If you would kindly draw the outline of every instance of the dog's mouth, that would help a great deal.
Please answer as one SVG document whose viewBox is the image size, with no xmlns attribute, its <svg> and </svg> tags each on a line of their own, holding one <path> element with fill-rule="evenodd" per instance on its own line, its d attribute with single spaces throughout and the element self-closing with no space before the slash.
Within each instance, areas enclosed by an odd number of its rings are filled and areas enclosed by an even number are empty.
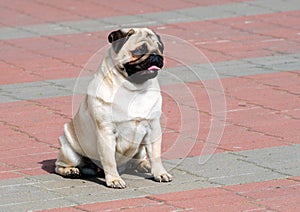
<svg viewBox="0 0 300 212">
<path fill-rule="evenodd" d="M 158 72 L 162 68 L 164 64 L 163 61 L 163 57 L 160 55 L 151 54 L 149 57 L 140 63 L 138 63 L 135 61 L 124 64 L 125 71 L 127 72 L 128 76 L 128 80 L 134 83 L 138 83 L 139 84 L 151 79 L 155 78 L 157 76 Z"/>
</svg>

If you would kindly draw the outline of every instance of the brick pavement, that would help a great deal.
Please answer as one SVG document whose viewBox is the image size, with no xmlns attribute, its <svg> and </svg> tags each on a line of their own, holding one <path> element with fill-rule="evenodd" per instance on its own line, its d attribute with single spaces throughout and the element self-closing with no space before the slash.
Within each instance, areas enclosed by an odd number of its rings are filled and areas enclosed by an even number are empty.
<svg viewBox="0 0 300 212">
<path fill-rule="evenodd" d="M 0 5 L 0 147 L 0 211 L 18 211 L 51 209 L 64 211 L 143 210 L 179 211 L 183 210 L 202 211 L 248 211 L 252 210 L 271 211 L 296 211 L 300 209 L 299 199 L 300 125 L 300 86 L 299 82 L 300 32 L 299 26 L 300 4 L 297 0 L 258 0 L 162 1 L 100 1 L 43 1 L 39 0 L 13 1 L 1 0 Z M 165 164 L 175 176 L 174 183 L 158 184 L 148 179 L 149 175 L 122 174 L 129 186 L 126 190 L 114 190 L 106 188 L 102 178 L 82 179 L 65 179 L 53 173 L 53 164 L 56 158 L 58 145 L 57 138 L 62 131 L 62 125 L 72 117 L 72 94 L 76 78 L 89 58 L 99 49 L 107 44 L 106 37 L 110 30 L 126 26 L 149 26 L 161 34 L 172 35 L 188 41 L 206 56 L 211 64 L 204 58 L 190 64 L 191 69 L 201 76 L 202 82 L 177 61 L 167 58 L 167 66 L 160 76 L 164 100 L 162 123 L 164 130 L 163 156 Z M 212 122 L 212 100 L 207 86 L 217 82 L 219 78 L 225 91 L 227 119 L 223 135 L 219 144 L 215 146 L 207 142 Z M 84 88 L 90 76 L 83 76 L 80 89 Z M 207 155 L 205 147 L 213 147 L 213 155 Z M 179 77 L 184 81 L 178 82 L 169 76 Z M 198 164 L 209 156 L 209 160 L 204 164 Z"/>
</svg>

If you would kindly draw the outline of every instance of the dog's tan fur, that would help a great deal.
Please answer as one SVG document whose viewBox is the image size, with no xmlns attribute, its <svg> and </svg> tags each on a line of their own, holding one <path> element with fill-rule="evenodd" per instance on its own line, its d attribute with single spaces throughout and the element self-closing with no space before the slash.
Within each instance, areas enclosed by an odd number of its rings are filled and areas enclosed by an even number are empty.
<svg viewBox="0 0 300 212">
<path fill-rule="evenodd" d="M 126 41 L 120 44 L 118 51 L 110 48 L 99 69 L 90 83 L 87 90 L 87 94 L 77 113 L 71 122 L 65 124 L 64 129 L 64 133 L 59 138 L 61 146 L 56 163 L 56 167 L 55 171 L 62 176 L 78 176 L 83 169 L 85 162 L 85 158 L 89 158 L 96 164 L 104 170 L 105 178 L 107 186 L 115 188 L 125 188 L 126 184 L 120 176 L 118 170 L 122 170 L 129 162 L 133 162 L 142 170 L 150 170 L 156 181 L 164 182 L 168 182 L 172 180 L 172 176 L 166 171 L 161 162 L 161 145 L 162 135 L 160 123 L 161 108 L 162 100 L 158 83 L 156 78 L 150 79 L 140 84 L 131 83 L 128 79 L 128 75 L 123 70 L 123 63 L 138 60 L 132 52 L 144 43 L 148 46 L 148 51 L 162 54 L 158 47 L 161 41 L 153 31 L 145 28 L 135 28 L 133 29 L 123 29 L 118 32 L 126 38 Z M 146 160 L 146 155 L 148 156 L 150 163 Z"/>
</svg>

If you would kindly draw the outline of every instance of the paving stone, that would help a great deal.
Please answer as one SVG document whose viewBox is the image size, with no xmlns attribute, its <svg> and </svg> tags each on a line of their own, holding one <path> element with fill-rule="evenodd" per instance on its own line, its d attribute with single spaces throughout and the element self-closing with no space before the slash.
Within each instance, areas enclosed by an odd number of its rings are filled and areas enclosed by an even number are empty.
<svg viewBox="0 0 300 212">
<path fill-rule="evenodd" d="M 48 197 L 41 193 L 37 193 L 37 200 L 31 200 L 20 203 L 21 204 L 15 203 L 11 203 L 0 205 L 0 210 L 3 211 L 31 211 L 40 210 L 42 207 L 44 211 L 45 210 L 53 208 L 53 207 L 58 208 L 68 207 L 77 205 L 78 203 L 67 200 L 62 197 L 55 197 L 51 199 L 48 199 Z M 27 196 L 27 193 L 21 194 L 22 193 L 14 195 L 22 195 Z M 20 198 L 17 199 L 20 200 Z"/>
<path fill-rule="evenodd" d="M 176 168 L 208 179 L 208 181 L 224 185 L 237 184 L 238 182 L 243 183 L 255 182 L 259 181 L 263 178 L 266 179 L 283 178 L 288 177 L 289 174 L 286 173 L 274 172 L 268 167 L 261 167 L 259 164 L 249 163 L 240 156 L 223 153 L 221 154 L 216 154 L 212 155 L 210 159 L 203 165 L 198 164 L 201 157 L 187 158 Z M 264 151 L 259 149 L 257 150 L 252 150 L 250 154 L 254 156 L 257 152 Z M 295 162 L 291 161 L 291 166 L 294 166 Z M 217 159 L 221 156 L 222 154 L 222 159 Z M 272 161 L 272 159 L 270 158 L 267 160 Z M 243 154 L 240 155 L 243 156 Z"/>
<path fill-rule="evenodd" d="M 77 30 L 77 33 L 82 32 L 80 33 L 86 32 L 90 32 L 92 27 L 95 31 L 108 30 L 113 29 L 114 26 L 108 25 L 110 24 L 103 22 L 105 21 L 95 20 L 81 20 L 83 21 L 71 22 L 62 22 L 62 25 L 72 29 Z"/>
<path fill-rule="evenodd" d="M 273 170 L 284 174 L 287 175 L 299 176 L 300 174 L 300 168 L 296 165 L 300 163 L 300 157 L 298 153 L 299 153 L 300 149 L 300 145 L 292 145 L 290 146 L 278 147 L 274 147 L 267 149 L 264 150 L 266 151 L 257 151 L 255 155 L 249 152 L 239 152 L 239 155 L 245 156 L 246 157 L 242 160 L 248 161 L 259 166 L 266 167 L 271 170 Z"/>
<path fill-rule="evenodd" d="M 271 73 L 282 71 L 296 70 L 300 63 L 294 58 L 300 57 L 298 54 L 284 55 L 283 59 L 279 55 L 273 61 L 271 57 L 257 58 L 233 61 L 212 63 L 213 64 L 194 64 L 189 67 L 179 67 L 166 69 L 159 74 L 159 81 L 162 86 L 184 82 L 193 82 L 201 80 L 206 80 L 220 78 L 243 76 L 260 74 Z M 75 81 L 78 82 L 75 93 L 80 94 L 85 92 L 88 83 L 92 76 L 81 77 L 78 81 L 77 78 L 72 78 L 53 80 L 42 81 L 7 85 L 0 85 L 0 95 L 2 91 L 3 98 L 0 98 L 0 103 L 13 102 L 17 100 L 32 100 L 42 98 L 49 98 L 59 96 L 66 96 L 73 95 Z M 267 68 L 259 63 L 263 63 L 264 59 L 267 61 Z M 287 60 L 291 61 L 290 65 L 285 66 Z M 272 61 L 276 64 L 271 66 Z M 285 67 L 285 69 L 280 69 L 280 67 Z M 211 68 L 214 67 L 215 71 Z M 256 65 L 257 62 L 260 65 Z"/>
<path fill-rule="evenodd" d="M 195 17 L 199 20 L 210 20 L 218 18 L 225 18 L 246 15 L 255 15 L 277 11 L 283 12 L 286 11 L 295 10 L 300 7 L 296 0 L 292 0 L 291 3 L 286 3 L 282 0 L 276 0 L 276 2 L 268 0 L 257 0 L 259 1 L 250 2 L 253 4 L 242 3 L 244 2 L 238 3 L 219 5 L 214 5 L 206 7 L 200 7 L 190 8 L 171 11 L 152 13 L 154 14 L 149 13 L 144 15 L 114 17 L 96 20 L 100 22 L 102 21 L 113 24 L 113 26 L 124 26 L 123 24 L 131 23 L 131 20 L 135 20 L 139 19 L 143 26 L 151 26 L 157 24 L 156 21 L 148 21 L 153 19 L 159 21 L 158 23 L 169 24 L 174 22 L 178 23 L 180 22 L 195 21 Z M 71 21 L 66 25 L 59 25 L 51 23 L 49 24 L 43 24 L 23 27 L 21 27 L 27 31 L 20 31 L 16 34 L 14 28 L 1 28 L 0 31 L 1 39 L 3 40 L 41 36 L 47 36 L 57 34 L 81 33 L 80 27 L 82 24 L 82 27 L 85 32 L 96 30 L 93 28 L 95 19 L 90 22 L 80 20 L 77 24 L 75 20 L 73 28 Z M 104 27 L 100 27 L 100 30 L 106 30 L 111 28 L 104 25 Z M 134 21 L 132 25 L 140 25 L 138 21 Z M 177 16 L 182 18 L 174 18 L 174 11 Z M 194 18 L 192 20 L 188 17 Z"/>
<path fill-rule="evenodd" d="M 28 37 L 35 37 L 36 35 L 36 33 L 29 31 L 25 31 L 24 29 L 8 27 L 4 28 L 2 27 L 0 30 L 0 40 L 13 39 L 23 38 Z"/>
<path fill-rule="evenodd" d="M 38 82 L 29 83 L 21 84 L 14 84 L 5 85 L 1 86 L 1 89 L 5 92 L 9 94 L 8 98 L 11 98 L 10 102 L 17 99 L 20 100 L 31 100 L 41 98 L 43 98 L 47 96 L 51 97 L 60 96 L 65 96 L 71 93 L 70 92 L 70 91 L 56 85 L 51 84 L 44 81 L 40 81 Z M 2 104 L 5 99 L 0 99 L 0 101 Z"/>
<path fill-rule="evenodd" d="M 149 24 L 154 25 L 159 25 L 176 23 L 183 22 L 188 22 L 197 20 L 198 16 L 197 18 L 193 17 L 191 17 L 191 10 L 190 8 L 188 12 L 184 11 L 184 12 L 180 10 L 176 11 L 170 11 L 166 13 L 166 12 L 155 13 L 142 15 L 142 17 L 147 18 L 147 19 L 152 21 L 152 24 L 150 21 Z M 199 13 L 199 9 L 198 7 L 198 11 Z"/>
<path fill-rule="evenodd" d="M 274 12 L 268 7 L 264 7 L 266 8 L 261 7 L 261 2 L 254 2 L 254 4 L 251 3 L 253 2 L 242 2 L 239 4 L 229 5 L 225 5 L 228 7 L 224 9 L 227 11 L 230 11 L 237 15 L 238 16 L 248 16 L 262 14 Z"/>
<path fill-rule="evenodd" d="M 21 27 L 23 30 L 32 32 L 38 35 L 40 34 L 46 36 L 56 35 L 59 34 L 63 35 L 64 34 L 72 34 L 81 33 L 81 31 L 74 29 L 68 26 L 66 26 L 60 23 L 51 23 L 53 24 L 41 25 L 29 26 L 25 26 Z"/>
<path fill-rule="evenodd" d="M 151 26 L 157 24 L 157 22 L 148 18 L 147 15 L 143 15 L 142 14 L 134 16 L 129 16 L 113 17 L 101 19 L 101 21 L 102 21 L 108 24 L 106 27 L 106 30 L 114 30 L 120 28 L 136 27 L 140 27 Z"/>
<path fill-rule="evenodd" d="M 258 1 L 254 1 L 249 3 L 249 4 L 266 9 L 267 9 L 273 12 L 282 12 L 290 9 L 293 10 L 293 8 L 296 8 L 300 6 L 300 5 L 299 1 L 295 0 L 288 0 L 290 1 L 281 0 L 277 1 L 275 5 L 273 0 L 260 0 Z"/>
</svg>

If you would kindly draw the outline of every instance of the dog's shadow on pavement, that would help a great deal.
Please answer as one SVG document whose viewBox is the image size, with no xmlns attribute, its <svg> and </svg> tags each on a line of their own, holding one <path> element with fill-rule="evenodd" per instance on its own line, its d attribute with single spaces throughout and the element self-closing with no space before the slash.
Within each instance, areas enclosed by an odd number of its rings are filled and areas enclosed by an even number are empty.
<svg viewBox="0 0 300 212">
<path fill-rule="evenodd" d="M 78 177 L 74 177 L 73 179 L 81 179 L 84 180 L 96 183 L 101 185 L 106 186 L 106 184 L 104 178 L 104 173 L 99 173 L 99 174 L 95 176 L 91 176 L 85 175 Z M 50 174 L 55 174 L 57 175 L 55 171 L 55 163 L 56 159 L 51 159 L 47 160 L 44 160 L 38 163 L 42 165 L 42 169 Z M 62 178 L 67 179 L 71 179 L 73 178 L 69 178 L 71 177 L 66 178 L 62 176 L 61 176 Z"/>
<path fill-rule="evenodd" d="M 41 169 L 42 168 L 45 171 L 51 174 L 55 174 L 55 163 L 56 159 L 51 159 L 47 160 L 44 160 L 38 163 L 42 165 Z"/>
<path fill-rule="evenodd" d="M 103 171 L 101 172 L 100 170 L 97 175 L 93 176 L 88 175 L 84 175 L 79 177 L 74 178 L 75 179 L 80 179 L 96 183 L 102 185 L 106 187 L 106 184 Z M 42 169 L 50 174 L 56 174 L 55 171 L 55 163 L 56 159 L 47 159 L 49 160 L 44 160 L 40 162 L 38 162 L 42 165 L 41 167 Z M 131 169 L 128 169 L 124 171 L 120 175 L 125 174 L 128 176 L 133 176 L 141 178 L 139 179 L 145 178 L 143 179 L 153 180 L 153 177 L 148 173 L 141 173 Z M 67 178 L 61 177 L 65 179 Z M 72 178 L 68 178 L 68 179 L 72 179 Z"/>
</svg>

